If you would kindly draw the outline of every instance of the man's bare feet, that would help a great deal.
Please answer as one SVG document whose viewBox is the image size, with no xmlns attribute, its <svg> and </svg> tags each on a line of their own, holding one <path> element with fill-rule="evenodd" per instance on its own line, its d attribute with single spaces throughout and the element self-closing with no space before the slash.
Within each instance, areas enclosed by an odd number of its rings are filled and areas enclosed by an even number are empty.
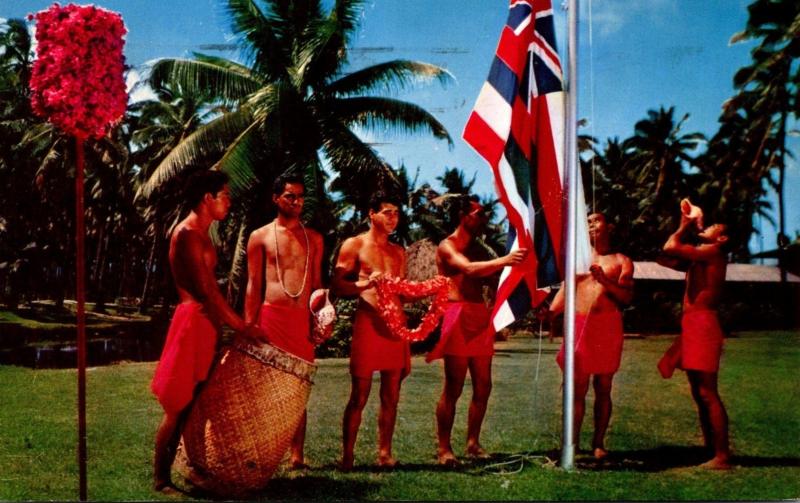
<svg viewBox="0 0 800 503">
<path fill-rule="evenodd" d="M 338 466 L 339 470 L 345 472 L 349 472 L 353 470 L 354 464 L 354 460 L 353 456 L 344 456 L 339 462 Z"/>
<path fill-rule="evenodd" d="M 487 459 L 491 457 L 489 453 L 478 444 L 476 444 L 467 446 L 466 453 L 467 457 L 474 459 Z"/>
<path fill-rule="evenodd" d="M 387 453 L 379 454 L 377 461 L 377 465 L 381 468 L 391 469 L 397 466 L 398 462 L 396 459 L 391 456 L 392 455 Z"/>
<path fill-rule="evenodd" d="M 706 462 L 697 466 L 700 468 L 710 470 L 728 470 L 732 468 L 732 466 L 729 461 L 729 458 L 725 457 L 721 457 L 717 456 Z"/>
<path fill-rule="evenodd" d="M 153 488 L 155 491 L 165 495 L 174 496 L 179 496 L 184 494 L 173 485 L 171 481 L 158 481 L 154 483 Z"/>
<path fill-rule="evenodd" d="M 310 467 L 307 463 L 306 464 L 304 459 L 291 459 L 289 465 L 291 470 L 306 470 L 310 469 Z"/>
<path fill-rule="evenodd" d="M 609 454 L 607 450 L 601 447 L 595 447 L 593 450 L 593 455 L 595 459 L 595 460 L 600 461 L 605 459 L 608 455 Z"/>
<path fill-rule="evenodd" d="M 437 461 L 438 465 L 450 468 L 454 468 L 460 466 L 461 464 L 460 462 L 452 451 L 453 450 L 437 450 Z"/>
</svg>

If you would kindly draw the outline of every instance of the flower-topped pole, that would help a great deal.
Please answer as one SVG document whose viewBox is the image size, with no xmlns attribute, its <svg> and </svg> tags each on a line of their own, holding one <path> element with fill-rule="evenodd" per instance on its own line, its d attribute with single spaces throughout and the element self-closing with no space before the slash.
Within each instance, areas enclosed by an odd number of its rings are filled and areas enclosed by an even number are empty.
<svg viewBox="0 0 800 503">
<path fill-rule="evenodd" d="M 84 201 L 84 143 L 89 138 L 101 139 L 123 115 L 126 109 L 127 97 L 124 75 L 124 57 L 122 52 L 126 30 L 119 14 L 90 5 L 82 6 L 71 4 L 64 6 L 55 3 L 50 8 L 28 17 L 36 22 L 37 57 L 34 62 L 30 81 L 32 110 L 75 139 L 76 161 L 75 189 L 76 227 L 76 278 L 78 377 L 78 452 L 80 501 L 87 501 L 86 469 L 86 402 L 85 398 L 86 340 L 85 328 Z"/>
</svg>

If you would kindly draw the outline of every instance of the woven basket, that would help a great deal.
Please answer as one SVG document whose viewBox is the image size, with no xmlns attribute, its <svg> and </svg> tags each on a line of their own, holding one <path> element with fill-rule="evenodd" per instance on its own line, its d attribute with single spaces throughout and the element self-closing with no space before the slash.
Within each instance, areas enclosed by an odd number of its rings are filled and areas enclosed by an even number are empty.
<svg viewBox="0 0 800 503">
<path fill-rule="evenodd" d="M 258 344 L 237 337 L 232 345 L 222 350 L 207 381 L 198 395 L 188 416 L 182 432 L 183 437 L 176 460 L 176 469 L 196 486 L 222 496 L 244 496 L 263 488 L 267 483 L 288 449 L 306 406 L 316 365 L 267 344 Z"/>
</svg>

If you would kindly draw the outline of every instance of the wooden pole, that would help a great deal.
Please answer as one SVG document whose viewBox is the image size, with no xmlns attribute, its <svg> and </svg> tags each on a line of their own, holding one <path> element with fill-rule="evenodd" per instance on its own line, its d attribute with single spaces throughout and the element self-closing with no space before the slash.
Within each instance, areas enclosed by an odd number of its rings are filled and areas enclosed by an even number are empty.
<svg viewBox="0 0 800 503">
<path fill-rule="evenodd" d="M 79 501 L 87 501 L 87 447 L 86 418 L 86 338 L 85 315 L 85 266 L 84 259 L 85 255 L 84 190 L 84 138 L 75 137 L 76 155 L 76 169 L 75 184 L 76 196 L 75 200 L 76 222 L 75 230 L 76 234 L 76 293 L 77 315 L 77 359 L 78 381 L 78 454 L 79 476 Z"/>
</svg>

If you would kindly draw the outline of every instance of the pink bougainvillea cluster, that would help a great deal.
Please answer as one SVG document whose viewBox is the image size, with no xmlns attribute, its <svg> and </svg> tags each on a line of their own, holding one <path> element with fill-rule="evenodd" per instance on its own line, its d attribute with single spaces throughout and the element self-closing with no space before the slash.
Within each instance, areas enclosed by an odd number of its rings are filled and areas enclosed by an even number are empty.
<svg viewBox="0 0 800 503">
<path fill-rule="evenodd" d="M 126 109 L 127 97 L 124 75 L 123 37 L 127 31 L 119 14 L 93 6 L 81 6 L 73 4 L 62 6 L 57 3 L 47 9 L 27 18 L 36 21 L 37 58 L 34 63 L 30 82 L 32 107 L 35 113 L 45 118 L 64 131 L 78 138 L 99 138 L 106 134 L 109 128 L 122 117 Z"/>
</svg>

